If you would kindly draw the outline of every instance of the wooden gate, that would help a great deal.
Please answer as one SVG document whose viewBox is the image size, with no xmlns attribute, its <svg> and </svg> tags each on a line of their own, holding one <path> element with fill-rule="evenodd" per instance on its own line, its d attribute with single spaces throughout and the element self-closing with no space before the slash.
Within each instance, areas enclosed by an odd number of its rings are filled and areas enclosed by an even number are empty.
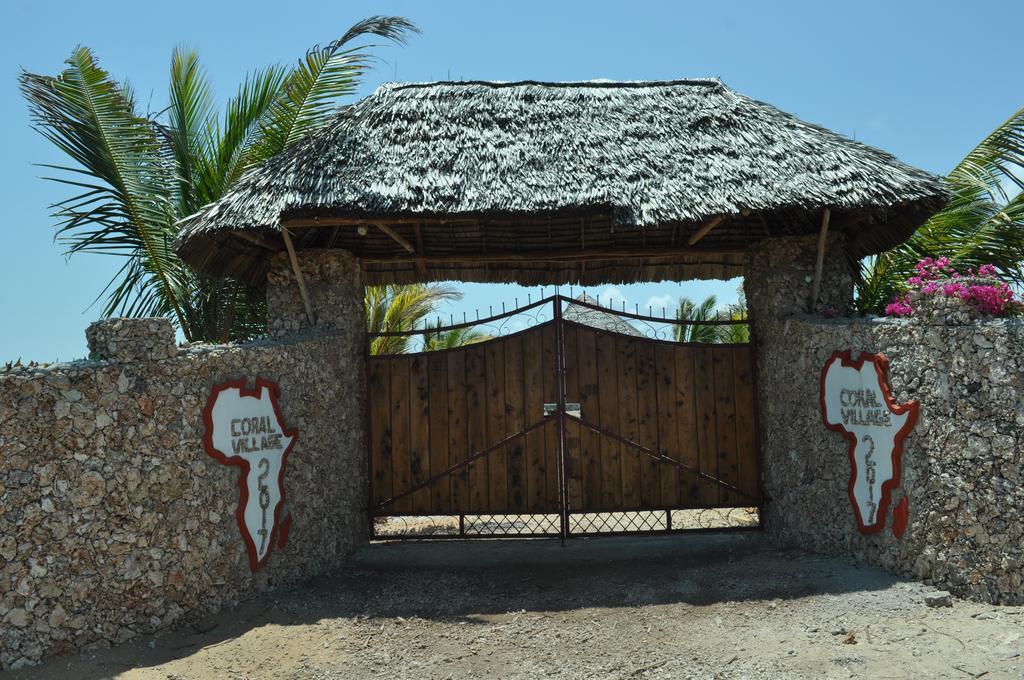
<svg viewBox="0 0 1024 680">
<path fill-rule="evenodd" d="M 375 535 L 393 537 L 535 536 L 758 527 L 760 499 L 753 352 L 750 342 L 694 343 L 677 341 L 676 327 L 735 328 L 745 325 L 745 320 L 682 322 L 604 308 L 591 302 L 553 296 L 506 314 L 427 331 L 370 335 L 370 345 L 385 337 L 442 337 L 445 332 L 469 327 L 494 329 L 493 338 L 452 349 L 368 356 L 368 426 L 371 515 Z M 722 510 L 705 526 L 684 512 L 724 509 L 745 519 L 735 527 L 721 526 Z"/>
</svg>

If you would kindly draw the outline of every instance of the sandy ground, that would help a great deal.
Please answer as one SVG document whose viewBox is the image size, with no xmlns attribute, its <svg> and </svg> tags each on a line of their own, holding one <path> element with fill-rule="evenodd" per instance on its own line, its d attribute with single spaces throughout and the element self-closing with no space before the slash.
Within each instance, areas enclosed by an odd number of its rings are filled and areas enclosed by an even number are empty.
<svg viewBox="0 0 1024 680">
<path fill-rule="evenodd" d="M 1017 678 L 1024 675 L 1024 609 L 955 601 L 951 608 L 927 608 L 923 598 L 934 589 L 839 559 L 769 549 L 757 534 L 575 539 L 563 547 L 551 540 L 372 544 L 344 573 L 297 588 L 277 592 L 189 628 L 11 673 L 8 678 L 321 678 L 908 678 Z"/>
</svg>

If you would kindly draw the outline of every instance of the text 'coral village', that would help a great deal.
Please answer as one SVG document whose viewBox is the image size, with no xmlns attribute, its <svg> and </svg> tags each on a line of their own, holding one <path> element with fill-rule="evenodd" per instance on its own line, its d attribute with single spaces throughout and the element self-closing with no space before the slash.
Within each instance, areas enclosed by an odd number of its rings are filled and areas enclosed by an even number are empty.
<svg viewBox="0 0 1024 680">
<path fill-rule="evenodd" d="M 919 403 L 915 400 L 898 406 L 894 401 L 888 381 L 888 359 L 882 354 L 871 355 L 864 353 L 853 361 L 850 350 L 833 353 L 822 370 L 821 385 L 822 414 L 826 427 L 842 434 L 849 442 L 850 471 L 849 494 L 859 530 L 864 534 L 883 530 L 892 490 L 900 486 L 901 464 L 904 442 L 917 421 Z"/>
<path fill-rule="evenodd" d="M 240 496 L 237 513 L 238 523 L 248 553 L 250 569 L 256 571 L 265 563 L 275 542 L 285 545 L 291 520 L 291 515 L 281 518 L 285 500 L 284 481 L 288 456 L 297 439 L 297 431 L 285 429 L 279 410 L 280 388 L 276 383 L 257 379 L 253 390 L 247 389 L 246 379 L 230 381 L 214 386 L 204 413 L 204 444 L 207 454 L 222 464 L 240 468 L 239 484 Z"/>
</svg>

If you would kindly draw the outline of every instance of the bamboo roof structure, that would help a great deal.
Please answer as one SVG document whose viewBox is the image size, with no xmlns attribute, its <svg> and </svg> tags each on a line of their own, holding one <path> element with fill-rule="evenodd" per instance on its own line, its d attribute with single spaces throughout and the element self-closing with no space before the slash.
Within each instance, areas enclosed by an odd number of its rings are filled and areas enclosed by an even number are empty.
<svg viewBox="0 0 1024 680">
<path fill-rule="evenodd" d="M 176 249 L 197 270 L 262 285 L 271 255 L 285 247 L 345 249 L 360 259 L 367 283 L 404 283 L 443 280 L 585 285 L 673 279 L 726 278 L 741 275 L 747 249 L 766 237 L 817 233 L 825 210 L 831 211 L 831 231 L 844 234 L 850 258 L 877 253 L 900 243 L 948 201 L 944 181 L 880 150 L 800 120 L 768 104 L 743 96 L 713 78 L 669 81 L 481 82 L 390 83 L 338 113 L 331 122 L 244 176 L 223 198 L 182 221 Z"/>
</svg>

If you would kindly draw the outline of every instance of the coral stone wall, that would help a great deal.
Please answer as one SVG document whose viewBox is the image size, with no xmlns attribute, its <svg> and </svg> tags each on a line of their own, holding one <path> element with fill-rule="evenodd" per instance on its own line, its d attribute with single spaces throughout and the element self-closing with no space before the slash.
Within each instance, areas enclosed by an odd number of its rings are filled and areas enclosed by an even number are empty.
<svg viewBox="0 0 1024 680">
<path fill-rule="evenodd" d="M 364 287 L 360 269 L 356 258 L 345 251 L 333 250 L 307 249 L 299 253 L 298 260 L 314 314 L 314 326 L 322 328 L 349 328 L 355 319 L 362 323 L 363 316 Z M 270 332 L 276 336 L 291 333 L 310 327 L 295 275 L 286 253 L 279 253 L 272 259 L 268 277 L 267 303 Z"/>
<path fill-rule="evenodd" d="M 298 581 L 337 568 L 367 537 L 364 437 L 364 325 L 358 268 L 330 271 L 335 280 L 309 280 L 321 303 L 333 295 L 344 303 L 321 313 L 329 323 L 280 338 L 242 345 L 176 348 L 171 324 L 159 319 L 104 321 L 89 327 L 90 361 L 0 374 L 0 668 L 18 667 L 52 655 L 120 641 L 219 610 L 275 584 Z M 239 501 L 239 469 L 220 464 L 203 452 L 202 411 L 213 385 L 234 378 L 259 376 L 281 384 L 280 408 L 287 426 L 298 429 L 298 441 L 289 457 L 284 480 L 287 510 L 293 518 L 286 547 L 274 550 L 263 570 L 252 574 L 235 514 Z M 270 296 L 289 314 L 302 307 L 283 278 L 280 291 L 272 283 Z"/>
<path fill-rule="evenodd" d="M 758 345 L 759 400 L 767 531 L 781 542 L 831 553 L 848 554 L 899 573 L 915 576 L 965 597 L 1000 603 L 1024 604 L 1024 322 L 1003 320 L 963 322 L 964 314 L 925 320 L 828 320 L 801 312 L 801 301 L 806 301 L 812 248 L 781 240 L 767 243 L 754 257 L 745 283 Z M 893 395 L 897 401 L 920 400 L 920 419 L 904 446 L 902 485 L 894 492 L 885 531 L 870 536 L 858 533 L 846 489 L 850 473 L 846 440 L 823 427 L 818 399 L 820 371 L 836 349 L 884 353 L 889 358 Z M 833 262 L 826 293 L 838 302 L 850 293 L 843 266 Z M 906 495 L 911 519 L 901 541 L 891 533 L 892 508 Z"/>
</svg>

